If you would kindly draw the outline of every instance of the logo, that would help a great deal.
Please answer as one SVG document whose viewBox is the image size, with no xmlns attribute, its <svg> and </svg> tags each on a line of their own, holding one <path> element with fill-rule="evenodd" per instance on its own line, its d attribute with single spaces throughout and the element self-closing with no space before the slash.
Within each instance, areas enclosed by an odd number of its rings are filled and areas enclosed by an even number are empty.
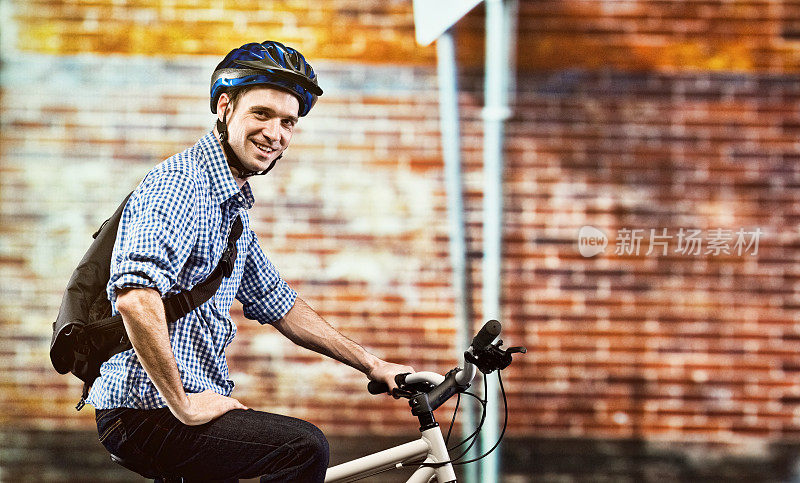
<svg viewBox="0 0 800 483">
<path fill-rule="evenodd" d="M 608 244 L 608 238 L 604 232 L 597 228 L 588 225 L 580 228 L 578 235 L 578 250 L 583 257 L 592 257 L 604 252 Z"/>
</svg>

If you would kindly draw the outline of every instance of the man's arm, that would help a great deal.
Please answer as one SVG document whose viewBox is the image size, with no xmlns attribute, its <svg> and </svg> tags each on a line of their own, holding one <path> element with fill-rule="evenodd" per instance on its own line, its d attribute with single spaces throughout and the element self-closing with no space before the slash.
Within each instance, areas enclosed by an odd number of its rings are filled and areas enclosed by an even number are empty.
<svg viewBox="0 0 800 483">
<path fill-rule="evenodd" d="M 194 394 L 185 394 L 176 362 L 171 347 L 163 304 L 159 292 L 150 288 L 120 289 L 117 295 L 116 306 L 122 317 L 129 338 L 140 362 L 161 395 L 165 399 L 170 410 L 185 425 L 198 425 L 212 420 L 232 409 L 248 409 L 237 400 L 221 395 L 209 390 Z"/>
<path fill-rule="evenodd" d="M 414 369 L 408 366 L 391 363 L 382 360 L 367 351 L 362 347 L 339 332 L 331 326 L 298 296 L 293 306 L 283 318 L 273 324 L 280 332 L 296 344 L 327 356 L 344 363 L 364 373 L 372 380 L 386 382 L 391 390 L 397 387 L 393 377 L 400 373 L 413 373 Z"/>
</svg>

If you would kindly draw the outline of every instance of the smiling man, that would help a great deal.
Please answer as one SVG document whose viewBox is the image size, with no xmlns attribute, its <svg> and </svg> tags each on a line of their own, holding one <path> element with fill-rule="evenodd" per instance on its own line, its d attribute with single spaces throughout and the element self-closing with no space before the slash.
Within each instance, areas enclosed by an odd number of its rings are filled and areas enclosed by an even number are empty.
<svg viewBox="0 0 800 483">
<path fill-rule="evenodd" d="M 240 182 L 244 182 L 240 170 L 262 171 L 269 167 L 282 153 L 287 148 L 293 133 L 294 127 L 298 120 L 296 113 L 299 109 L 299 102 L 297 98 L 285 92 L 269 88 L 252 88 L 239 95 L 241 102 L 246 108 L 235 109 L 236 99 L 232 99 L 232 94 L 224 94 L 219 98 L 220 110 L 227 112 L 231 107 L 231 118 L 229 122 L 232 126 L 228 131 L 227 141 L 234 153 L 238 153 L 239 167 L 233 166 L 234 172 Z M 220 135 L 218 127 L 216 134 Z"/>
<path fill-rule="evenodd" d="M 298 51 L 277 42 L 249 43 L 230 52 L 217 67 L 211 80 L 211 111 L 217 115 L 216 127 L 194 145 L 153 168 L 133 193 L 124 210 L 112 258 L 108 294 L 116 313 L 121 314 L 133 349 L 115 355 L 101 367 L 101 375 L 93 385 L 87 401 L 95 407 L 99 438 L 107 449 L 145 477 L 155 475 L 205 481 L 261 477 L 261 481 L 323 481 L 328 461 L 328 443 L 318 428 L 303 420 L 247 408 L 233 397 L 225 353 L 237 330 L 229 315 L 234 298 L 242 303 L 245 317 L 273 326 L 291 341 L 356 368 L 372 380 L 382 381 L 395 388 L 394 375 L 414 369 L 380 360 L 333 328 L 306 304 L 282 278 L 261 249 L 246 212 L 255 203 L 248 180 L 271 170 L 290 144 L 296 122 L 308 113 L 322 93 L 315 72 Z M 162 298 L 186 291 L 204 281 L 215 268 L 226 248 L 229 232 L 241 229 L 231 268 L 212 299 L 168 324 Z"/>
</svg>

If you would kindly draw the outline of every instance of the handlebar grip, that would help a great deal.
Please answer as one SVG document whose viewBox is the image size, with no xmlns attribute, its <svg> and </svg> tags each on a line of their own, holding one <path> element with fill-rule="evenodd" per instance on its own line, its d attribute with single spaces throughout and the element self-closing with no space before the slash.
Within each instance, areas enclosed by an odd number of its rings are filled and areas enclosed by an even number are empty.
<svg viewBox="0 0 800 483">
<path fill-rule="evenodd" d="M 475 336 L 472 341 L 472 346 L 473 350 L 482 350 L 492 342 L 501 332 L 501 325 L 499 321 L 495 320 L 489 320 L 480 330 Z"/>
<path fill-rule="evenodd" d="M 386 383 L 377 381 L 370 381 L 367 386 L 368 392 L 371 394 L 375 395 L 388 393 L 389 389 L 388 385 Z"/>
<path fill-rule="evenodd" d="M 375 395 L 389 393 L 389 387 L 386 383 L 378 381 L 370 381 L 367 386 L 368 393 Z M 398 387 L 402 386 L 405 382 L 406 378 L 410 373 L 401 373 L 395 375 L 395 381 Z"/>
</svg>

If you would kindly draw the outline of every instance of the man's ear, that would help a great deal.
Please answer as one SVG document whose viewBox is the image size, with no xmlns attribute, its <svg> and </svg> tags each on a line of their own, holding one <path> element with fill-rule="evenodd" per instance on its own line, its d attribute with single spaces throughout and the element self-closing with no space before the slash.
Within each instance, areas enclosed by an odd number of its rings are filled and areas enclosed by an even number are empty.
<svg viewBox="0 0 800 483">
<path fill-rule="evenodd" d="M 219 120 L 223 120 L 224 115 L 225 117 L 226 110 L 229 106 L 230 99 L 227 93 L 222 93 L 219 97 L 217 103 L 217 114 Z"/>
</svg>

